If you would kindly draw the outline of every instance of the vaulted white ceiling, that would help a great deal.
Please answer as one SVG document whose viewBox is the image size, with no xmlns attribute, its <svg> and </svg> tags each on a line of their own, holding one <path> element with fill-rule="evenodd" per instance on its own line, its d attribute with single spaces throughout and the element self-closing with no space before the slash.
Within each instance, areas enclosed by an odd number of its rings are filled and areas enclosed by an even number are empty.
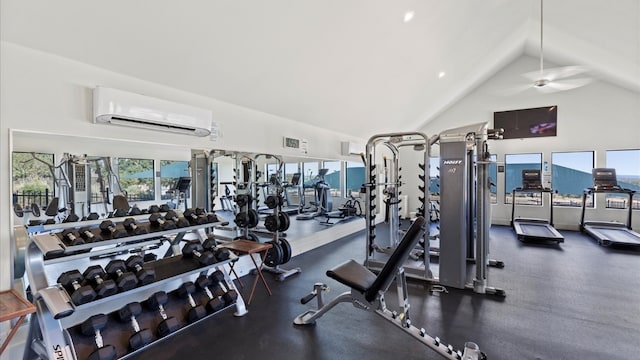
<svg viewBox="0 0 640 360">
<path fill-rule="evenodd" d="M 540 4 L 538 0 L 289 0 L 99 1 L 1 0 L 1 40 L 51 53 L 142 79 L 276 115 L 357 136 L 367 127 L 367 133 L 417 129 L 524 53 L 538 57 L 540 34 Z M 587 65 L 594 75 L 640 93 L 640 0 L 547 0 L 544 4 L 544 36 L 545 58 L 559 65 Z M 412 21 L 404 22 L 407 12 L 413 12 Z"/>
</svg>

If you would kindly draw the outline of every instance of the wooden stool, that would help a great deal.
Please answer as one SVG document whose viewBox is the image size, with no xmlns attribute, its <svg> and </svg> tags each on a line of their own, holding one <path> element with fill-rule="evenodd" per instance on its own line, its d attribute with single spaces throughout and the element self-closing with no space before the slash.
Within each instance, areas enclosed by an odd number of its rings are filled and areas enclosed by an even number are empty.
<svg viewBox="0 0 640 360">
<path fill-rule="evenodd" d="M 219 245 L 233 251 L 239 255 L 249 255 L 254 265 L 258 275 L 254 280 L 247 304 L 250 304 L 254 294 L 258 279 L 262 279 L 261 280 L 269 295 L 272 295 L 271 291 L 262 273 L 261 269 L 266 257 L 268 249 L 272 248 L 272 244 L 264 243 L 241 239 L 242 240 L 236 240 L 225 244 Z M 259 253 L 260 263 L 258 264 L 253 256 L 254 253 Z M 236 263 L 230 263 L 231 271 L 235 273 L 233 268 Z"/>
<path fill-rule="evenodd" d="M 7 337 L 2 344 L 0 348 L 0 355 L 2 354 L 8 345 L 25 318 L 28 315 L 35 312 L 36 310 L 35 306 L 18 294 L 15 290 L 11 289 L 12 290 L 0 291 L 0 322 L 11 320 L 19 316 L 19 318 L 15 325 L 11 330 Z"/>
</svg>

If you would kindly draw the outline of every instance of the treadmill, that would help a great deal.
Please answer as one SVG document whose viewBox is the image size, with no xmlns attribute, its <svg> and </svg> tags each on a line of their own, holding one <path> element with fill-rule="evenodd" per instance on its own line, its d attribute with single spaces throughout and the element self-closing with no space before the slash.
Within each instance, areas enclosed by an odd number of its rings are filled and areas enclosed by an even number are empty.
<svg viewBox="0 0 640 360">
<path fill-rule="evenodd" d="M 583 190 L 582 208 L 580 224 L 580 230 L 590 235 L 602 246 L 621 246 L 640 247 L 640 235 L 632 230 L 632 202 L 635 191 L 630 189 L 625 189 L 618 185 L 615 168 L 594 168 L 592 172 L 594 187 Z M 585 221 L 585 212 L 587 195 L 597 193 L 607 193 L 622 194 L 628 196 L 628 212 L 626 224 L 618 222 L 596 221 Z"/>
<path fill-rule="evenodd" d="M 564 242 L 564 238 L 553 226 L 553 191 L 549 188 L 542 187 L 541 172 L 539 169 L 527 169 L 522 171 L 522 187 L 514 188 L 512 192 L 512 202 L 511 225 L 516 233 L 519 240 L 524 241 L 554 241 L 558 244 Z M 549 220 L 544 219 L 522 218 L 515 218 L 516 196 L 517 192 L 536 192 L 549 194 L 549 205 L 550 211 Z"/>
</svg>

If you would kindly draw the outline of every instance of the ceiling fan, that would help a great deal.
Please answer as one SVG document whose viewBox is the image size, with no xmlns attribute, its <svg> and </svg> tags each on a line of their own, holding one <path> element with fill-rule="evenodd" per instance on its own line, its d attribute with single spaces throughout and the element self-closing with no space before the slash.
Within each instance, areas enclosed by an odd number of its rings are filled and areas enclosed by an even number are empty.
<svg viewBox="0 0 640 360">
<path fill-rule="evenodd" d="M 588 68 L 581 66 L 569 66 L 544 69 L 544 60 L 543 13 L 543 0 L 540 0 L 540 56 L 539 61 L 541 69 L 523 74 L 523 77 L 529 79 L 530 83 L 520 88 L 520 90 L 525 90 L 529 88 L 533 88 L 541 92 L 553 92 L 571 90 L 588 84 L 593 80 L 588 77 L 575 77 L 578 75 L 588 72 Z"/>
</svg>

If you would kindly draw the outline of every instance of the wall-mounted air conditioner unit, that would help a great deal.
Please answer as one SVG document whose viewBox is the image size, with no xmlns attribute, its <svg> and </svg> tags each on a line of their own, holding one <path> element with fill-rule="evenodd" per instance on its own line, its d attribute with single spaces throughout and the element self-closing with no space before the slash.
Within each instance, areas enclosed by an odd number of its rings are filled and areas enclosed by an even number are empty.
<svg viewBox="0 0 640 360">
<path fill-rule="evenodd" d="M 208 136 L 211 132 L 212 112 L 208 110 L 173 102 L 115 89 L 97 86 L 93 92 L 94 123 L 100 123 L 132 127 L 197 136 Z"/>
<path fill-rule="evenodd" d="M 358 155 L 364 152 L 365 152 L 365 146 L 362 144 L 360 144 L 352 142 L 341 142 L 341 154 L 346 156 L 347 155 Z"/>
</svg>

